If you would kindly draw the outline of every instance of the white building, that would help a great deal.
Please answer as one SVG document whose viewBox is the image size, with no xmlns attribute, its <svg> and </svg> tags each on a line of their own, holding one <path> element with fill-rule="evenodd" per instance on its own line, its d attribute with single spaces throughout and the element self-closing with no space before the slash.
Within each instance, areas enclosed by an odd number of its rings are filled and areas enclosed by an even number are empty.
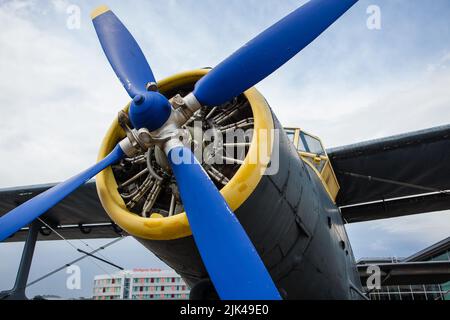
<svg viewBox="0 0 450 320">
<path fill-rule="evenodd" d="M 184 300 L 189 298 L 189 289 L 184 281 L 176 272 L 171 270 L 149 269 L 134 269 L 131 271 L 124 271 L 116 273 L 112 275 L 99 275 L 94 277 L 94 287 L 93 300 L 116 300 L 120 299 L 143 300 Z"/>
</svg>

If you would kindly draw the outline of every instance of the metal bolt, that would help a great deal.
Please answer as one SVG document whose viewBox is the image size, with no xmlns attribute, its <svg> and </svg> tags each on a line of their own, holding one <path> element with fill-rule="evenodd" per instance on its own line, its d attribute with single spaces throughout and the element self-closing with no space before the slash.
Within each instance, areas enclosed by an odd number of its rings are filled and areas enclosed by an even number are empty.
<svg viewBox="0 0 450 320">
<path fill-rule="evenodd" d="M 183 98 L 178 94 L 171 99 L 171 103 L 175 110 L 176 109 L 177 109 L 183 106 L 184 106 L 185 102 Z"/>
<path fill-rule="evenodd" d="M 155 92 L 158 91 L 158 88 L 156 83 L 154 82 L 149 82 L 148 84 L 147 82 L 146 89 L 147 91 L 151 91 Z"/>
</svg>

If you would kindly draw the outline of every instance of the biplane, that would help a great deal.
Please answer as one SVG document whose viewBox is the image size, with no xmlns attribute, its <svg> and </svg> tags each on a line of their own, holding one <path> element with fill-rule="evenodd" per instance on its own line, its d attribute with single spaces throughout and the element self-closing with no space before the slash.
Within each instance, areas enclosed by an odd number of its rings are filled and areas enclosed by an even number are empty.
<svg viewBox="0 0 450 320">
<path fill-rule="evenodd" d="M 14 289 L 1 293 L 5 299 L 25 299 L 25 287 L 36 241 L 71 239 L 115 238 L 131 235 L 184 278 L 191 288 L 191 297 L 198 299 L 253 300 L 306 299 L 368 299 L 361 279 L 344 224 L 450 209 L 450 125 L 327 150 L 319 138 L 299 128 L 283 128 L 265 98 L 253 87 L 296 55 L 353 6 L 358 0 L 311 0 L 246 44 L 214 68 L 188 71 L 157 81 L 137 42 L 116 15 L 107 7 L 101 6 L 92 13 L 93 23 L 102 47 L 110 64 L 132 100 L 114 120 L 101 145 L 97 164 L 60 184 L 23 187 L 0 190 L 0 242 L 26 242 Z M 383 267 L 384 274 L 390 274 L 389 284 L 406 277 L 414 284 L 450 280 L 450 262 L 437 261 L 409 266 L 407 262 Z M 227 135 L 238 130 L 245 133 L 240 139 L 226 140 Z M 208 139 L 196 135 L 197 128 L 212 133 Z M 438 269 L 440 277 L 431 277 Z M 390 268 L 396 271 L 393 277 Z"/>
</svg>

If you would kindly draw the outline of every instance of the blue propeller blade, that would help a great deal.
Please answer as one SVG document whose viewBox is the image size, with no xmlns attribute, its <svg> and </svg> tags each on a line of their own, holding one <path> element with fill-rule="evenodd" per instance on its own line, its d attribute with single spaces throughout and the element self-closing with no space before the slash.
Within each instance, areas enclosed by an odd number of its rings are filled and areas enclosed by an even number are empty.
<svg viewBox="0 0 450 320">
<path fill-rule="evenodd" d="M 150 82 L 156 82 L 151 69 L 142 51 L 134 38 L 114 13 L 106 7 L 100 7 L 93 12 L 92 17 L 94 26 L 103 49 L 113 69 L 131 98 L 134 98 L 137 94 L 146 92 L 146 85 Z"/>
<path fill-rule="evenodd" d="M 193 235 L 203 261 L 211 279 L 221 299 L 230 300 L 277 300 L 281 299 L 280 295 L 263 263 L 251 241 L 237 219 L 216 187 L 190 150 L 184 147 L 176 147 L 169 152 L 168 157 L 175 175 L 184 207 L 186 211 Z M 185 161 L 177 161 L 181 159 Z"/>
<path fill-rule="evenodd" d="M 193 94 L 202 105 L 216 106 L 220 105 L 234 98 L 267 77 L 298 53 L 315 39 L 354 4 L 358 0 L 312 0 L 307 3 L 277 23 L 260 34 L 221 63 L 197 83 Z"/>
<path fill-rule="evenodd" d="M 125 155 L 118 144 L 113 151 L 104 159 L 95 165 L 79 174 L 67 180 L 40 194 L 12 210 L 8 213 L 0 218 L 0 241 L 4 240 L 16 232 L 36 219 L 65 198 L 97 174 L 104 169 L 120 160 Z"/>
</svg>

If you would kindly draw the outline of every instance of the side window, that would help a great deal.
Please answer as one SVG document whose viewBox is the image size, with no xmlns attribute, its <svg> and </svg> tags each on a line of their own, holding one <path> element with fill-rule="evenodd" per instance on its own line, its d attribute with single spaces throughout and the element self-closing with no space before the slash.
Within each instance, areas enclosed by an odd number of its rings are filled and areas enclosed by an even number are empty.
<svg viewBox="0 0 450 320">
<path fill-rule="evenodd" d="M 295 135 L 295 130 L 289 129 L 287 129 L 286 132 L 286 134 L 288 138 L 291 142 L 292 143 L 294 143 Z"/>
<path fill-rule="evenodd" d="M 320 140 L 309 135 L 304 132 L 300 132 L 299 142 L 298 149 L 300 151 L 308 152 L 314 154 L 321 155 L 325 155 L 325 152 L 320 141 Z"/>
<path fill-rule="evenodd" d="M 309 152 L 309 148 L 307 146 L 306 142 L 304 138 L 304 134 L 301 132 L 300 131 L 298 147 L 297 150 L 301 152 Z"/>
</svg>

